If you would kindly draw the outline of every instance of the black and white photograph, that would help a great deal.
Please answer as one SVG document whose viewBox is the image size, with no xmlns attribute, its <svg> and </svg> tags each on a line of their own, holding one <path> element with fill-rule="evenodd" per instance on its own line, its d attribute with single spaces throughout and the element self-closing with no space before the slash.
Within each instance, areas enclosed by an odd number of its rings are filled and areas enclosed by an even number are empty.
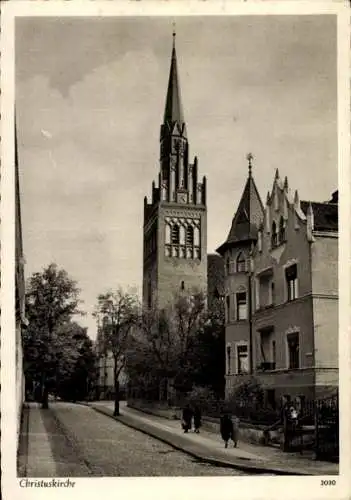
<svg viewBox="0 0 351 500">
<path fill-rule="evenodd" d="M 344 5 L 330 3 L 331 11 L 269 11 L 257 10 L 234 12 L 158 10 L 145 8 L 103 13 L 93 6 L 70 15 L 47 2 L 32 2 L 43 6 L 13 17 L 13 87 L 11 128 L 6 137 L 12 138 L 12 172 L 2 187 L 2 205 L 12 202 L 12 211 L 0 211 L 6 242 L 2 254 L 3 287 L 13 272 L 13 323 L 2 323 L 2 385 L 8 366 L 12 374 L 2 401 L 1 418 L 12 419 L 13 466 L 20 499 L 47 489 L 76 494 L 75 485 L 85 478 L 221 478 L 225 481 L 254 477 L 274 481 L 280 476 L 315 477 L 315 498 L 334 498 L 341 485 L 342 445 L 341 406 L 350 368 L 341 369 L 340 335 L 345 346 L 347 325 L 341 311 L 341 255 L 350 255 L 341 234 L 341 205 L 349 209 L 347 161 L 340 152 L 342 120 L 341 50 L 344 46 L 340 32 Z M 265 492 L 296 499 L 290 486 L 275 489 L 273 481 Z M 201 482 L 187 496 L 203 498 Z M 241 490 L 235 484 L 222 498 L 237 496 Z M 9 233 L 13 235 L 13 261 L 11 265 Z M 5 194 L 4 189 L 13 183 L 13 194 Z M 6 405 L 11 390 L 14 401 Z"/>
</svg>

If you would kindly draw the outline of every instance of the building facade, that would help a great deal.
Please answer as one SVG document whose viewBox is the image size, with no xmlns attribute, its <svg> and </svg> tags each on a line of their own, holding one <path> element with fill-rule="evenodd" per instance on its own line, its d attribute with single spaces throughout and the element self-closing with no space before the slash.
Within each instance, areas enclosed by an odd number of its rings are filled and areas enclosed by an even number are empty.
<svg viewBox="0 0 351 500">
<path fill-rule="evenodd" d="M 105 400 L 114 399 L 115 390 L 114 385 L 114 360 L 112 350 L 108 349 L 106 345 L 103 325 L 99 325 L 98 328 L 97 337 L 95 342 L 96 366 L 97 379 L 96 380 L 95 395 L 96 399 Z M 124 370 L 122 369 L 119 375 L 119 390 L 122 397 L 124 396 L 127 388 L 128 378 Z"/>
<path fill-rule="evenodd" d="M 17 142 L 17 134 L 15 130 L 15 289 L 16 311 L 16 400 L 17 422 L 17 436 L 19 435 L 23 402 L 25 395 L 25 385 L 23 365 L 23 349 L 22 332 L 28 323 L 25 317 L 25 293 L 24 262 L 22 232 L 20 195 L 19 182 L 18 147 Z"/>
<path fill-rule="evenodd" d="M 175 294 L 180 290 L 190 291 L 196 289 L 206 292 L 207 272 L 207 219 L 206 196 L 206 177 L 200 178 L 197 157 L 191 164 L 187 130 L 181 100 L 175 44 L 175 35 L 173 35 L 173 47 L 163 123 L 160 132 L 160 162 L 157 186 L 152 182 L 152 195 L 150 203 L 144 197 L 143 254 L 143 307 L 163 307 L 173 300 Z"/>
<path fill-rule="evenodd" d="M 226 390 L 227 395 L 246 373 L 254 374 L 265 390 L 267 402 L 273 406 L 285 395 L 310 399 L 327 396 L 338 388 L 338 201 L 336 192 L 330 202 L 300 202 L 298 193 L 292 196 L 286 179 L 282 181 L 277 170 L 271 191 L 267 196 L 265 209 L 256 234 L 256 238 L 246 276 L 248 287 L 251 291 L 252 309 L 241 306 L 237 296 L 235 312 L 238 321 L 232 325 L 228 295 L 238 292 L 242 279 L 237 265 L 235 274 L 227 273 L 226 285 L 227 317 L 226 340 L 227 345 Z M 240 354 L 251 351 L 252 367 L 245 361 L 240 362 Z M 228 355 L 234 350 L 234 358 Z"/>
</svg>

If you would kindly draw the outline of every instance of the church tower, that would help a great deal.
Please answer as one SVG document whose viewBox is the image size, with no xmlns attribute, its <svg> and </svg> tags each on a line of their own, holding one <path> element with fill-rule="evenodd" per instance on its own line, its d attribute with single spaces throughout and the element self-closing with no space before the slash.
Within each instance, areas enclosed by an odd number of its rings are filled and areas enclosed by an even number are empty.
<svg viewBox="0 0 351 500">
<path fill-rule="evenodd" d="M 165 307 L 179 291 L 206 290 L 207 280 L 207 219 L 206 196 L 206 177 L 200 180 L 197 157 L 191 164 L 189 160 L 189 144 L 181 99 L 175 43 L 175 33 L 173 33 L 173 43 L 169 79 L 163 121 L 160 132 L 160 149 L 159 172 L 157 185 L 153 182 L 150 204 L 144 197 L 143 256 L 143 306 L 148 307 Z"/>
</svg>

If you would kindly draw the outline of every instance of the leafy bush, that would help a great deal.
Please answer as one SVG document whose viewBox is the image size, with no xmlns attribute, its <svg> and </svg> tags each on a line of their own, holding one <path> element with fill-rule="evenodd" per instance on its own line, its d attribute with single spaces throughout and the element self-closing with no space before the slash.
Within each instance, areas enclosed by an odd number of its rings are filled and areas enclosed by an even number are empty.
<svg viewBox="0 0 351 500">
<path fill-rule="evenodd" d="M 279 418 L 279 411 L 273 409 L 264 405 L 264 393 L 262 388 L 258 381 L 253 376 L 251 378 L 236 386 L 229 397 L 226 403 L 227 410 L 237 415 L 242 420 L 259 424 L 274 424 Z"/>
<path fill-rule="evenodd" d="M 210 416 L 214 413 L 217 413 L 217 409 L 219 402 L 215 394 L 211 389 L 204 387 L 195 386 L 192 391 L 187 394 L 186 402 L 192 406 L 198 406 L 202 413 Z"/>
<path fill-rule="evenodd" d="M 240 384 L 235 387 L 228 399 L 229 403 L 234 403 L 240 406 L 245 406 L 249 403 L 252 404 L 259 405 L 263 403 L 264 393 L 262 388 L 258 381 L 252 376 L 251 378 Z"/>
</svg>

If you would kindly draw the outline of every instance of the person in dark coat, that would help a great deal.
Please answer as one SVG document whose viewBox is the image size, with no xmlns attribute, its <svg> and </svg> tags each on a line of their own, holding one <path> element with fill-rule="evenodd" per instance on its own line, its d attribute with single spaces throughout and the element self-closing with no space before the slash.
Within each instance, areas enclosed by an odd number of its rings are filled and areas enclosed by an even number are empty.
<svg viewBox="0 0 351 500">
<path fill-rule="evenodd" d="M 228 441 L 234 437 L 234 432 L 232 419 L 228 413 L 224 413 L 221 417 L 220 422 L 220 430 L 221 436 L 225 444 L 225 448 L 229 447 L 228 446 Z"/>
<path fill-rule="evenodd" d="M 182 419 L 182 427 L 184 431 L 184 433 L 186 433 L 191 429 L 192 423 L 192 411 L 189 405 L 187 404 L 183 410 Z"/>
<path fill-rule="evenodd" d="M 233 433 L 232 437 L 234 444 L 235 449 L 237 446 L 239 435 L 239 425 L 240 421 L 238 417 L 236 416 L 234 416 L 232 420 L 233 426 Z"/>
<path fill-rule="evenodd" d="M 199 430 L 201 426 L 201 411 L 199 407 L 195 405 L 194 410 L 194 415 L 193 413 L 194 421 L 194 431 L 195 433 L 199 433 Z"/>
</svg>

